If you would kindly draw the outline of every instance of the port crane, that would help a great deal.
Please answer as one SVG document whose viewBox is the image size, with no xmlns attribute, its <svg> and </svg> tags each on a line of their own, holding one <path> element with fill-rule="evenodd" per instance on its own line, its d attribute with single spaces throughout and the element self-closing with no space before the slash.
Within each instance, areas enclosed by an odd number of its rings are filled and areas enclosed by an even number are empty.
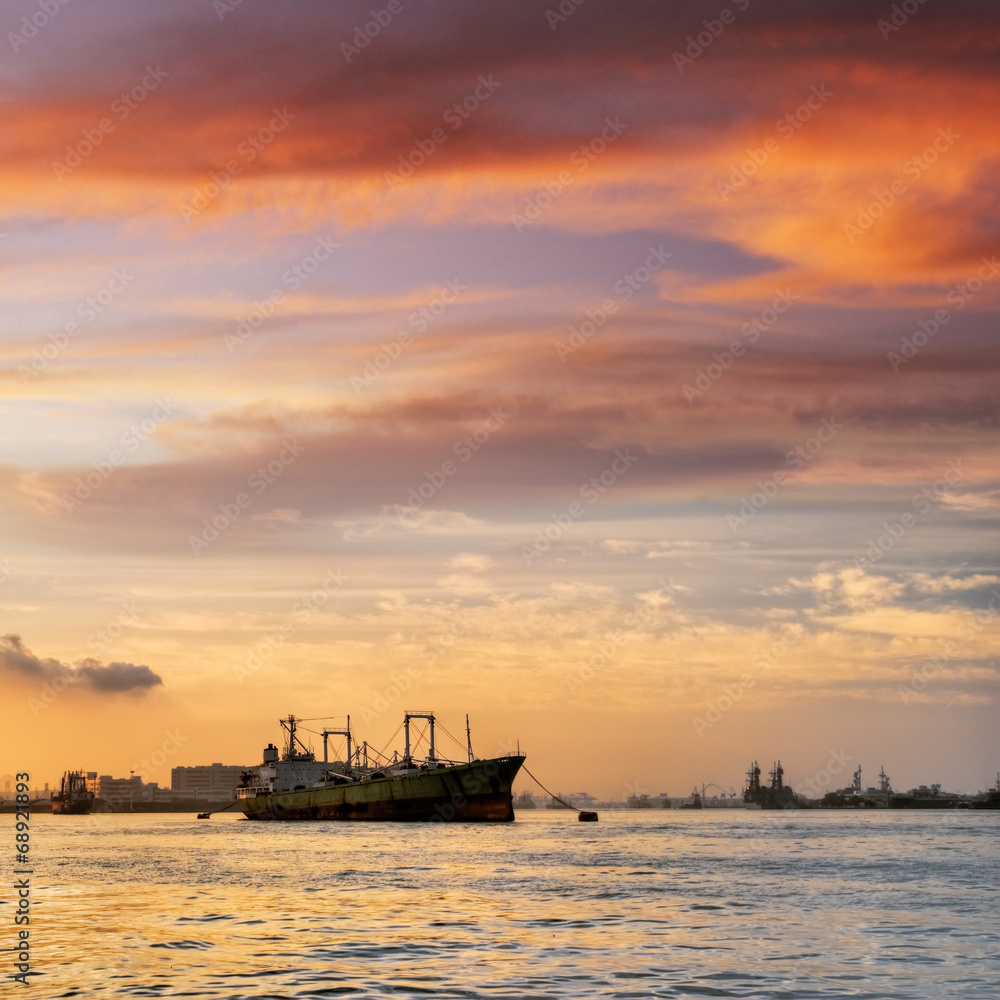
<svg viewBox="0 0 1000 1000">
<path fill-rule="evenodd" d="M 725 789 L 716 783 L 703 783 L 700 789 L 696 786 L 693 789 L 691 795 L 693 796 L 698 795 L 703 800 L 705 799 L 707 790 L 712 789 L 716 789 L 718 793 L 717 797 L 724 799 L 728 796 L 734 799 L 738 796 L 735 790 L 732 786 L 728 794 Z"/>
</svg>

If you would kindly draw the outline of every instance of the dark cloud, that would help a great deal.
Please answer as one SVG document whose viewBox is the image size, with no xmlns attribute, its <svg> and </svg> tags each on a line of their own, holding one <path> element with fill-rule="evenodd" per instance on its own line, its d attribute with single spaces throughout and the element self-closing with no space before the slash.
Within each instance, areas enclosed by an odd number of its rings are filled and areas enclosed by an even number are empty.
<svg viewBox="0 0 1000 1000">
<path fill-rule="evenodd" d="M 996 76 L 997 19 L 990 5 L 970 2 L 920 10 L 888 41 L 876 26 L 879 14 L 863 3 L 752 5 L 681 75 L 671 56 L 719 16 L 719 2 L 666 4 L 644 0 L 592 0 L 552 31 L 543 0 L 522 0 L 496 5 L 445 2 L 410 4 L 348 63 L 342 48 L 371 17 L 371 2 L 341 4 L 306 2 L 288 8 L 247 0 L 220 21 L 207 1 L 186 10 L 149 2 L 73 5 L 20 54 L 19 105 L 29 120 L 45 114 L 46 126 L 22 130 L 20 150 L 7 155 L 44 164 L 103 116 L 119 93 L 140 83 L 148 65 L 160 65 L 168 76 L 109 138 L 87 166 L 89 171 L 193 175 L 225 165 L 248 134 L 266 125 L 273 106 L 286 106 L 297 118 L 271 149 L 254 162 L 253 171 L 284 173 L 381 171 L 442 121 L 443 111 L 469 94 L 480 76 L 495 76 L 502 86 L 425 168 L 431 173 L 465 162 L 487 166 L 561 155 L 590 137 L 605 115 L 623 115 L 630 125 L 621 145 L 680 145 L 759 115 L 773 116 L 819 81 L 835 85 L 839 100 L 870 109 L 872 89 L 913 76 L 914 110 L 929 100 L 923 81 L 940 75 L 984 82 Z"/>
<path fill-rule="evenodd" d="M 140 690 L 163 684 L 162 679 L 147 666 L 115 661 L 103 666 L 97 661 L 88 660 L 78 666 L 77 670 L 80 675 L 87 678 L 95 690 L 105 692 Z"/>
<path fill-rule="evenodd" d="M 18 676 L 43 683 L 62 677 L 72 683 L 78 683 L 98 693 L 140 691 L 162 684 L 162 679 L 146 665 L 137 665 L 117 661 L 104 665 L 90 658 L 80 661 L 75 668 L 52 658 L 40 658 L 28 649 L 17 634 L 6 634 L 0 638 L 0 667 Z"/>
</svg>

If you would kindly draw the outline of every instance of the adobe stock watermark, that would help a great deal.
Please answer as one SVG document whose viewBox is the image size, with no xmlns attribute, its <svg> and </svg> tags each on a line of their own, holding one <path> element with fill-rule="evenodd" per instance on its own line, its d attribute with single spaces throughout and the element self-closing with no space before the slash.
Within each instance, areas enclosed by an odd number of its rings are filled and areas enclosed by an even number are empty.
<svg viewBox="0 0 1000 1000">
<path fill-rule="evenodd" d="M 238 158 L 231 158 L 220 171 L 210 171 L 208 183 L 192 189 L 188 200 L 178 205 L 178 210 L 187 225 L 212 204 L 228 187 L 234 178 L 242 173 L 243 169 L 257 158 L 297 116 L 284 106 L 280 110 L 276 107 L 271 108 L 272 116 L 267 124 L 248 136 L 237 147 Z"/>
<path fill-rule="evenodd" d="M 140 606 L 135 598 L 122 598 L 119 603 L 121 610 L 87 637 L 86 644 L 89 650 L 96 653 L 102 653 L 123 635 L 128 628 L 135 625 L 144 609 Z M 53 677 L 42 684 L 38 690 L 38 697 L 29 696 L 26 701 L 27 707 L 31 710 L 33 718 L 38 718 L 39 714 L 52 705 L 65 690 L 71 686 L 81 683 L 80 667 L 85 667 L 94 662 L 88 655 L 76 659 L 77 669 L 60 664 Z"/>
<path fill-rule="evenodd" d="M 457 788 L 449 794 L 448 801 L 435 804 L 434 808 L 435 812 L 430 818 L 430 822 L 447 822 L 455 819 L 459 811 L 467 805 L 471 797 L 475 796 L 485 789 L 496 787 L 496 780 L 501 771 L 501 765 L 493 760 L 482 760 L 477 758 L 472 764 L 471 769 L 463 775 L 460 786 L 461 790 Z"/>
<path fill-rule="evenodd" d="M 888 40 L 890 36 L 908 23 L 913 14 L 917 12 L 927 0 L 905 0 L 900 4 L 892 4 L 888 20 L 881 18 L 876 22 L 876 26 L 879 30 L 884 41 Z"/>
<path fill-rule="evenodd" d="M 555 31 L 559 24 L 566 22 L 586 0 L 561 0 L 556 9 L 546 9 L 545 14 L 546 20 L 551 30 Z"/>
<path fill-rule="evenodd" d="M 328 603 L 332 595 L 346 583 L 347 578 L 339 568 L 328 572 L 320 586 L 298 600 L 282 623 L 262 638 L 251 643 L 242 663 L 232 665 L 231 669 L 241 684 L 267 664 L 281 647 L 290 640 L 300 626 L 306 623 L 322 608 Z"/>
<path fill-rule="evenodd" d="M 824 767 L 817 771 L 813 777 L 800 784 L 803 794 L 813 799 L 821 799 L 828 790 L 833 779 L 856 759 L 842 749 L 838 751 L 830 750 L 830 756 Z"/>
<path fill-rule="evenodd" d="M 404 0 L 390 0 L 384 8 L 370 10 L 371 19 L 355 26 L 352 38 L 353 44 L 341 41 L 340 48 L 347 64 L 371 44 L 404 8 Z"/>
<path fill-rule="evenodd" d="M 411 688 L 414 681 L 424 677 L 425 670 L 434 666 L 442 654 L 454 646 L 456 640 L 471 630 L 472 625 L 465 608 L 452 608 L 447 627 L 432 640 L 422 646 L 418 654 L 419 659 L 409 663 L 403 672 L 393 672 L 390 676 L 390 682 L 375 693 L 370 704 L 363 705 L 361 712 L 363 723 L 367 725 L 380 717 L 400 701 L 405 693 Z"/>
<path fill-rule="evenodd" d="M 640 602 L 623 618 L 624 629 L 607 631 L 597 645 L 597 651 L 588 658 L 577 663 L 575 672 L 565 679 L 571 696 L 575 696 L 583 685 L 588 682 L 616 659 L 619 652 L 637 633 L 651 624 L 658 615 L 660 607 L 656 600 L 666 595 L 668 599 L 676 596 L 677 588 L 671 577 L 670 583 L 665 583 L 661 578 L 658 582 L 659 588 L 652 594 L 652 599 Z"/>
<path fill-rule="evenodd" d="M 280 280 L 283 287 L 276 287 L 260 302 L 255 301 L 250 312 L 237 322 L 234 333 L 226 332 L 222 338 L 228 352 L 232 353 L 250 338 L 268 320 L 274 316 L 279 305 L 284 302 L 287 294 L 297 291 L 307 279 L 317 272 L 321 264 L 329 260 L 334 250 L 341 246 L 330 237 L 320 237 L 312 251 L 301 260 L 283 273 Z"/>
<path fill-rule="evenodd" d="M 943 655 L 927 657 L 921 666 L 913 670 L 909 685 L 897 684 L 897 692 L 905 705 L 919 695 L 946 669 L 949 660 L 959 660 L 964 654 L 962 649 L 955 640 L 950 639 L 945 642 Z M 989 625 L 995 621 L 1000 613 L 1000 590 L 991 587 L 990 594 L 991 598 L 985 609 L 968 612 L 969 620 L 961 628 L 961 637 L 968 641 L 972 641 Z"/>
<path fill-rule="evenodd" d="M 297 439 L 285 440 L 279 454 L 265 465 L 260 466 L 245 480 L 249 491 L 241 491 L 229 502 L 222 502 L 218 505 L 220 513 L 214 516 L 211 521 L 203 520 L 201 533 L 189 535 L 188 542 L 196 558 L 227 530 L 234 525 L 245 510 L 251 506 L 255 498 L 263 494 L 305 450 L 305 446 L 298 443 Z"/>
<path fill-rule="evenodd" d="M 453 103 L 444 113 L 442 117 L 445 124 L 451 128 L 451 134 L 440 126 L 431 130 L 429 134 L 414 141 L 412 150 L 408 153 L 399 155 L 397 172 L 385 171 L 385 179 L 391 192 L 403 184 L 415 174 L 416 170 L 429 160 L 454 132 L 461 128 L 465 123 L 496 91 L 501 85 L 491 74 L 486 77 L 479 75 L 476 87 L 460 102 Z"/>
<path fill-rule="evenodd" d="M 857 210 L 854 223 L 846 222 L 843 228 L 849 244 L 853 245 L 856 239 L 865 234 L 909 189 L 901 179 L 896 178 L 889 184 L 887 190 L 874 190 L 875 200 Z M 937 134 L 930 145 L 925 148 L 923 152 L 912 157 L 901 166 L 901 174 L 915 183 L 940 159 L 942 154 L 948 151 L 961 136 L 949 128 L 938 128 Z"/>
<path fill-rule="evenodd" d="M 782 148 L 776 139 L 769 137 L 761 146 L 747 149 L 747 158 L 732 166 L 728 182 L 720 180 L 716 182 L 716 188 L 724 203 L 729 196 L 746 185 L 749 178 L 756 174 L 759 168 L 765 164 L 771 156 Z M 827 102 L 834 92 L 824 84 L 812 87 L 809 96 L 794 111 L 787 114 L 776 122 L 775 129 L 786 141 L 794 136 Z"/>
<path fill-rule="evenodd" d="M 649 255 L 644 263 L 625 275 L 614 284 L 613 289 L 616 298 L 607 298 L 598 306 L 586 310 L 587 318 L 575 327 L 570 326 L 570 336 L 564 341 L 558 341 L 555 346 L 557 355 L 563 363 L 593 337 L 608 321 L 617 310 L 620 303 L 626 302 L 642 287 L 651 280 L 654 274 L 661 270 L 672 254 L 659 247 L 649 246 Z"/>
<path fill-rule="evenodd" d="M 212 6 L 220 22 L 224 20 L 226 16 L 240 7 L 245 0 L 213 0 Z"/>
<path fill-rule="evenodd" d="M 726 520 L 734 536 L 740 527 L 745 526 L 792 478 L 794 473 L 803 470 L 821 450 L 825 444 L 829 443 L 844 426 L 833 417 L 822 419 L 819 429 L 804 442 L 785 455 L 785 465 L 787 469 L 778 469 L 768 478 L 755 484 L 760 488 L 748 496 L 742 496 L 738 514 L 726 514 Z"/>
<path fill-rule="evenodd" d="M 104 139 L 114 131 L 117 124 L 127 119 L 136 108 L 150 96 L 170 74 L 157 64 L 145 66 L 146 72 L 142 79 L 128 91 L 122 92 L 111 104 L 109 110 L 114 117 L 102 117 L 93 128 L 84 129 L 75 145 L 67 145 L 65 159 L 51 162 L 56 178 L 60 181 L 78 167 L 103 143 Z"/>
<path fill-rule="evenodd" d="M 897 373 L 916 356 L 923 347 L 927 345 L 950 320 L 953 312 L 957 312 L 964 308 L 968 301 L 981 291 L 985 285 L 996 277 L 1000 268 L 995 253 L 991 258 L 981 257 L 982 265 L 976 274 L 957 285 L 947 294 L 946 300 L 952 309 L 938 308 L 932 317 L 918 321 L 918 329 L 910 335 L 902 337 L 899 351 L 891 351 L 887 353 L 887 359 L 893 372 Z"/>
<path fill-rule="evenodd" d="M 742 700 L 745 693 L 755 686 L 757 680 L 748 673 L 743 673 L 736 682 L 726 685 L 723 689 L 723 693 L 710 701 L 703 716 L 692 715 L 691 721 L 697 735 L 701 738 L 706 730 L 710 729 L 721 720 L 723 716 Z"/>
<path fill-rule="evenodd" d="M 570 169 L 562 169 L 556 177 L 542 185 L 541 189 L 528 199 L 522 212 L 512 214 L 510 218 L 518 233 L 541 217 L 542 213 L 554 203 L 575 180 L 580 175 L 586 171 L 620 136 L 628 128 L 628 124 L 621 121 L 620 114 L 613 118 L 605 117 L 605 128 L 588 143 L 582 144 L 569 156 Z"/>
<path fill-rule="evenodd" d="M 20 32 L 8 32 L 8 40 L 15 55 L 30 42 L 73 0 L 39 0 L 36 11 L 29 16 L 23 16 L 20 25 Z"/>
<path fill-rule="evenodd" d="M 118 640 L 124 633 L 127 628 L 135 624 L 143 610 L 138 604 L 135 598 L 120 600 L 120 610 L 117 615 L 95 631 L 87 638 L 86 643 L 88 649 L 97 654 L 103 653 L 110 644 Z"/>
<path fill-rule="evenodd" d="M 796 624 L 785 624 L 779 637 L 773 640 L 766 650 L 754 654 L 751 658 L 750 663 L 758 672 L 757 676 L 745 672 L 734 682 L 725 686 L 721 695 L 710 700 L 704 714 L 690 717 L 693 727 L 700 738 L 738 704 L 750 690 L 754 688 L 761 676 L 767 672 L 793 648 L 801 641 L 804 633 L 801 626 Z"/>
<path fill-rule="evenodd" d="M 711 388 L 745 353 L 748 345 L 754 345 L 762 334 L 773 326 L 798 298 L 789 288 L 784 290 L 777 290 L 773 303 L 741 328 L 741 335 L 746 339 L 746 343 L 735 340 L 729 344 L 728 350 L 712 352 L 713 362 L 697 370 L 691 384 L 685 383 L 682 388 L 683 396 L 689 403 L 693 403 Z"/>
<path fill-rule="evenodd" d="M 866 539 L 867 548 L 864 556 L 854 557 L 855 568 L 864 569 L 880 561 L 905 535 L 917 522 L 918 516 L 928 513 L 948 491 L 949 487 L 957 485 L 966 475 L 968 470 L 962 467 L 961 460 L 948 461 L 944 476 L 929 486 L 925 486 L 912 497 L 911 504 L 917 513 L 904 512 L 895 520 L 881 522 L 884 532 L 875 538 Z"/>
<path fill-rule="evenodd" d="M 180 405 L 168 399 L 158 398 L 150 415 L 131 425 L 119 438 L 120 448 L 113 449 L 102 459 L 91 463 L 93 471 L 77 478 L 72 492 L 62 494 L 61 499 L 64 508 L 70 512 L 91 498 L 111 477 L 116 470 L 127 462 L 128 456 L 134 454 L 152 435 L 158 426 L 177 412 Z"/>
<path fill-rule="evenodd" d="M 948 640 L 945 644 L 945 651 L 943 655 L 927 657 L 919 667 L 913 669 L 909 685 L 897 684 L 897 693 L 905 706 L 912 700 L 918 697 L 927 687 L 947 666 L 949 658 L 958 658 L 960 654 L 960 648 L 954 640 Z"/>
<path fill-rule="evenodd" d="M 736 13 L 728 7 L 721 10 L 715 19 L 701 21 L 704 29 L 695 35 L 689 35 L 686 39 L 686 45 L 683 54 L 676 50 L 672 53 L 673 59 L 680 74 L 706 51 L 723 33 L 726 27 L 733 24 L 736 18 Z M 740 13 L 746 12 L 752 0 L 735 0 L 734 5 Z"/>
<path fill-rule="evenodd" d="M 76 313 L 82 322 L 68 321 L 59 332 L 49 334 L 49 342 L 40 349 L 33 351 L 30 363 L 18 365 L 18 372 L 23 384 L 35 377 L 46 369 L 53 360 L 67 348 L 74 339 L 116 300 L 136 278 L 124 265 L 112 270 L 108 281 L 96 294 L 89 296 L 77 306 Z"/>
<path fill-rule="evenodd" d="M 370 387 L 392 364 L 412 342 L 414 336 L 409 330 L 405 329 L 398 332 L 396 336 L 385 342 L 380 343 L 378 351 L 366 361 L 360 373 L 352 375 L 350 381 L 356 394 Z M 417 333 L 424 333 L 446 310 L 448 306 L 456 303 L 469 286 L 461 283 L 456 279 L 444 282 L 441 293 L 425 305 L 412 312 L 407 319 L 408 325 Z"/>
<path fill-rule="evenodd" d="M 149 777 L 158 772 L 168 760 L 172 756 L 188 741 L 188 737 L 183 736 L 179 730 L 167 730 L 165 738 L 159 747 L 148 756 L 141 759 L 129 770 Z"/>
<path fill-rule="evenodd" d="M 412 524 L 406 518 L 422 511 L 424 504 L 433 498 L 462 467 L 473 458 L 509 420 L 512 414 L 504 411 L 502 407 L 490 408 L 486 419 L 472 432 L 466 434 L 452 445 L 451 452 L 458 460 L 446 459 L 441 463 L 440 467 L 424 473 L 424 480 L 407 492 L 406 504 L 395 504 L 394 509 L 398 521 L 405 526 Z"/>
<path fill-rule="evenodd" d="M 553 543 L 559 541 L 569 528 L 585 515 L 587 508 L 580 501 L 574 501 L 563 511 L 550 516 L 552 523 L 537 531 L 533 544 L 521 546 L 521 553 L 528 566 L 551 548 Z M 599 501 L 640 458 L 627 448 L 623 450 L 617 448 L 614 460 L 599 475 L 592 477 L 579 488 L 578 494 L 589 506 Z"/>
<path fill-rule="evenodd" d="M 26 699 L 26 706 L 31 710 L 33 718 L 37 719 L 40 713 L 52 705 L 65 690 L 72 685 L 79 683 L 79 676 L 70 668 L 60 665 L 59 669 L 54 677 L 42 684 L 38 691 L 38 698 L 30 696 Z"/>
</svg>

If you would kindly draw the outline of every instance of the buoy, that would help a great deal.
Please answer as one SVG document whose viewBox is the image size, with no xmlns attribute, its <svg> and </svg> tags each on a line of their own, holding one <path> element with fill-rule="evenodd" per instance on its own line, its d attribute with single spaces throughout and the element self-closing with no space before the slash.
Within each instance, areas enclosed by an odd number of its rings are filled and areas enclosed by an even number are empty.
<svg viewBox="0 0 1000 1000">
<path fill-rule="evenodd" d="M 580 811 L 577 819 L 581 822 L 597 822 L 599 817 L 597 812 L 591 811 Z"/>
</svg>

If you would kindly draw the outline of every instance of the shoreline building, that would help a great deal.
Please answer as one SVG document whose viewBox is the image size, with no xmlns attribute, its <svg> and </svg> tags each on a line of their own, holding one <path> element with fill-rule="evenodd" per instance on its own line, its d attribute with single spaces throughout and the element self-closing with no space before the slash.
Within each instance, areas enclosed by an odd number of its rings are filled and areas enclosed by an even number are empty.
<svg viewBox="0 0 1000 1000">
<path fill-rule="evenodd" d="M 208 765 L 182 766 L 171 768 L 171 790 L 177 797 L 223 801 L 233 799 L 242 773 L 248 768 L 244 765 L 225 765 L 216 762 Z"/>
</svg>

